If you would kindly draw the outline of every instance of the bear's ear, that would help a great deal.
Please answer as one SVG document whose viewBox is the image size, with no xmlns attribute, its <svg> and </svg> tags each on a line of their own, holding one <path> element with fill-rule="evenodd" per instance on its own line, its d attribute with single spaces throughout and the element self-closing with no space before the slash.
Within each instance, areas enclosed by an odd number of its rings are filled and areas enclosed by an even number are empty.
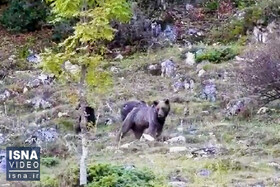
<svg viewBox="0 0 280 187">
<path fill-rule="evenodd" d="M 153 107 L 158 105 L 159 102 L 157 101 L 153 101 L 152 107 L 153 105 Z"/>
<path fill-rule="evenodd" d="M 170 104 L 169 99 L 166 99 L 165 102 L 166 105 L 169 105 Z"/>
</svg>

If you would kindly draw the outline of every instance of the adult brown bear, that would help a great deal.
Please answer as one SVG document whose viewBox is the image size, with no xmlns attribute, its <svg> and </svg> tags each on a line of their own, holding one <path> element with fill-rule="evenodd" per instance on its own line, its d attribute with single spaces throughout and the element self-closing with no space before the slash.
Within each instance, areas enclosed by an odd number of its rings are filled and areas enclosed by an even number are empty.
<svg viewBox="0 0 280 187">
<path fill-rule="evenodd" d="M 143 101 L 130 101 L 126 102 L 126 103 L 122 105 L 121 111 L 121 115 L 122 121 L 124 121 L 126 117 L 133 109 L 134 108 L 141 105 L 145 105 L 147 104 Z"/>
<path fill-rule="evenodd" d="M 170 110 L 170 103 L 168 99 L 161 101 L 155 101 L 152 106 L 144 105 L 140 105 L 134 108 L 133 109 L 127 116 L 124 121 L 121 129 L 118 135 L 118 141 L 130 130 L 132 130 L 134 134 L 137 139 L 140 139 L 142 135 L 144 132 L 150 135 L 155 138 L 161 135 L 165 120 Z"/>
</svg>

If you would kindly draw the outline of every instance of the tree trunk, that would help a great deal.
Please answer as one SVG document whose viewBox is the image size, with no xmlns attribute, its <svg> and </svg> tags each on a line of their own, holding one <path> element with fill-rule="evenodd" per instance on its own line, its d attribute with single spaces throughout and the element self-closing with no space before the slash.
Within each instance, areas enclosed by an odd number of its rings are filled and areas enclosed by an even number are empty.
<svg viewBox="0 0 280 187">
<path fill-rule="evenodd" d="M 81 120 L 79 125 L 80 125 L 82 141 L 82 151 L 80 159 L 80 185 L 86 185 L 87 183 L 87 174 L 86 159 L 88 150 L 87 149 L 87 139 L 86 135 L 87 131 L 87 121 L 85 109 L 86 105 L 85 86 L 85 81 L 86 73 L 87 69 L 85 65 L 82 65 L 81 70 L 81 75 L 79 89 L 80 108 L 80 114 Z"/>
</svg>

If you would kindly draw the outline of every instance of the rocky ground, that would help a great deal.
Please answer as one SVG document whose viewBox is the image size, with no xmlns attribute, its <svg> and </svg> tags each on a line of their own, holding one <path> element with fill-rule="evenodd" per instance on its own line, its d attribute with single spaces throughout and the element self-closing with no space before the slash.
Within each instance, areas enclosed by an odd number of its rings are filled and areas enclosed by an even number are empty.
<svg viewBox="0 0 280 187">
<path fill-rule="evenodd" d="M 88 163 L 107 163 L 150 169 L 165 186 L 241 186 L 252 186 L 256 187 L 273 186 L 280 186 L 280 159 L 279 144 L 280 138 L 279 113 L 266 111 L 257 113 L 257 109 L 250 107 L 254 100 L 243 96 L 243 89 L 234 72 L 237 67 L 243 63 L 244 57 L 242 53 L 230 60 L 219 63 L 212 63 L 208 61 L 195 62 L 193 53 L 198 53 L 206 48 L 223 48 L 229 46 L 195 46 L 196 52 L 192 51 L 189 46 L 184 46 L 175 44 L 161 50 L 147 53 L 137 53 L 132 56 L 114 59 L 107 62 L 104 67 L 111 71 L 114 83 L 112 88 L 103 93 L 89 91 L 88 96 L 89 104 L 95 108 L 98 124 L 92 130 L 93 137 L 89 143 Z M 55 179 L 58 175 L 66 175 L 67 170 L 78 163 L 78 145 L 80 140 L 74 135 L 73 124 L 77 122 L 77 115 L 75 109 L 78 102 L 76 86 L 65 81 L 56 80 L 52 75 L 41 71 L 37 64 L 40 60 L 39 54 L 42 50 L 39 46 L 50 46 L 49 42 L 43 39 L 48 37 L 48 31 L 41 31 L 29 35 L 11 35 L 2 31 L 0 51 L 0 57 L 2 65 L 0 93 L 1 108 L 0 112 L 0 148 L 7 146 L 37 145 L 42 147 L 42 157 L 54 159 L 58 162 L 52 165 L 42 164 L 41 171 L 42 183 L 6 183 L 4 173 L 0 172 L 0 186 L 49 186 L 44 183 L 46 178 Z M 116 145 L 116 135 L 121 125 L 119 109 L 121 105 L 126 101 L 135 99 L 144 100 L 150 103 L 155 100 L 169 98 L 171 102 L 171 111 L 164 128 L 161 141 L 137 141 L 131 135 L 124 138 L 119 148 Z M 13 71 L 9 72 L 4 68 L 14 66 Z M 2 162 L 0 169 L 4 170 L 4 162 Z"/>
</svg>

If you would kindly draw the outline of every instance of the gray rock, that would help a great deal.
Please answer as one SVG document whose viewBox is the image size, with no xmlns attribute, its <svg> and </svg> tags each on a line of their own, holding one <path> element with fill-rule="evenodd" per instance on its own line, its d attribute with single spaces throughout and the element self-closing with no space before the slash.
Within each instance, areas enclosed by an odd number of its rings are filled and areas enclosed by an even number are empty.
<svg viewBox="0 0 280 187">
<path fill-rule="evenodd" d="M 77 74 L 80 70 L 78 65 L 72 64 L 69 60 L 65 62 L 64 63 L 64 67 L 66 71 L 72 74 Z"/>
<path fill-rule="evenodd" d="M 28 102 L 26 103 L 32 104 L 35 109 L 46 109 L 51 107 L 52 105 L 51 103 L 40 97 L 35 97 L 34 99 L 26 101 Z"/>
<path fill-rule="evenodd" d="M 172 181 L 174 182 L 170 182 L 169 181 L 168 186 L 175 187 L 187 187 L 187 183 L 182 181 Z"/>
<path fill-rule="evenodd" d="M 186 53 L 186 64 L 190 66 L 192 66 L 196 63 L 195 58 L 195 54 L 194 54 L 190 52 Z"/>
<path fill-rule="evenodd" d="M 236 100 L 232 100 L 227 104 L 226 109 L 226 115 L 229 116 L 235 116 L 239 114 L 239 113 L 243 111 L 247 108 L 248 108 L 248 105 L 250 105 L 254 103 L 252 99 L 248 98 L 243 98 Z"/>
<path fill-rule="evenodd" d="M 149 65 L 148 68 L 148 72 L 152 75 L 157 76 L 161 75 L 162 71 L 161 66 L 162 65 L 156 64 L 152 65 Z"/>
<path fill-rule="evenodd" d="M 161 24 L 156 23 L 158 22 L 153 22 L 151 25 L 152 36 L 155 37 L 157 37 L 161 34 L 162 30 Z"/>
<path fill-rule="evenodd" d="M 5 173 L 6 171 L 6 151 L 4 150 L 0 150 L 0 173 Z"/>
<path fill-rule="evenodd" d="M 262 182 L 258 182 L 254 184 L 249 185 L 249 186 L 254 187 L 265 187 L 265 185 L 263 181 Z"/>
<path fill-rule="evenodd" d="M 13 62 L 14 61 L 15 61 L 16 56 L 15 55 L 11 55 L 8 59 L 8 60 Z"/>
<path fill-rule="evenodd" d="M 0 145 L 4 143 L 5 141 L 4 135 L 1 133 L 0 134 Z"/>
<path fill-rule="evenodd" d="M 118 54 L 115 58 L 115 60 L 122 60 L 124 58 L 122 54 Z"/>
<path fill-rule="evenodd" d="M 175 153 L 182 152 L 186 152 L 187 151 L 187 147 L 170 147 L 169 150 L 170 153 Z"/>
<path fill-rule="evenodd" d="M 203 169 L 199 171 L 198 174 L 199 175 L 205 177 L 209 177 L 211 175 L 211 171 L 206 169 Z"/>
<path fill-rule="evenodd" d="M 10 98 L 11 94 L 12 93 L 8 90 L 5 90 L 4 92 L 0 94 L 0 101 L 2 101 L 2 102 Z"/>
<path fill-rule="evenodd" d="M 194 157 L 198 157 L 199 156 L 204 157 L 211 156 L 215 155 L 219 153 L 219 149 L 216 147 L 207 147 L 203 148 L 197 149 L 191 152 Z"/>
<path fill-rule="evenodd" d="M 198 77 L 202 77 L 206 72 L 204 69 L 200 69 L 202 70 L 199 70 L 198 75 Z"/>
<path fill-rule="evenodd" d="M 41 128 L 43 129 L 39 129 L 32 133 L 29 138 L 25 140 L 25 143 L 32 145 L 40 145 L 42 143 L 50 143 L 56 141 L 58 139 L 58 135 L 59 135 L 56 129 L 54 128 Z"/>
<path fill-rule="evenodd" d="M 163 32 L 163 36 L 167 39 L 172 42 L 175 42 L 177 38 L 176 28 L 175 27 L 171 25 L 167 25 L 165 30 Z"/>
<path fill-rule="evenodd" d="M 38 79 L 34 79 L 32 80 L 26 84 L 26 87 L 29 88 L 35 88 L 41 85 L 41 81 Z"/>
<path fill-rule="evenodd" d="M 172 61 L 174 60 L 166 60 L 162 62 L 161 65 L 161 72 L 162 77 L 166 76 L 167 77 L 174 77 L 175 75 L 176 67 L 174 62 Z"/>
<path fill-rule="evenodd" d="M 213 83 L 209 83 L 205 85 L 202 92 L 201 98 L 204 99 L 205 99 L 211 102 L 215 102 L 216 100 L 216 96 L 217 92 L 216 85 Z"/>
<path fill-rule="evenodd" d="M 171 144 L 180 143 L 185 143 L 186 142 L 186 138 L 183 136 L 177 136 L 179 137 L 175 137 L 170 139 L 165 142 Z"/>
<path fill-rule="evenodd" d="M 42 74 L 38 76 L 38 78 L 43 85 L 45 85 L 49 84 L 53 81 L 55 76 L 53 74 L 49 75 L 45 74 Z"/>
<path fill-rule="evenodd" d="M 172 85 L 174 92 L 176 92 L 184 90 L 193 90 L 194 88 L 194 84 L 195 84 L 194 80 L 178 76 L 180 77 L 175 79 L 178 79 L 176 80 L 175 81 L 173 85 Z"/>
<path fill-rule="evenodd" d="M 27 61 L 31 63 L 37 64 L 41 63 L 42 60 L 41 59 L 40 55 L 36 54 L 32 54 L 27 57 Z"/>
</svg>

